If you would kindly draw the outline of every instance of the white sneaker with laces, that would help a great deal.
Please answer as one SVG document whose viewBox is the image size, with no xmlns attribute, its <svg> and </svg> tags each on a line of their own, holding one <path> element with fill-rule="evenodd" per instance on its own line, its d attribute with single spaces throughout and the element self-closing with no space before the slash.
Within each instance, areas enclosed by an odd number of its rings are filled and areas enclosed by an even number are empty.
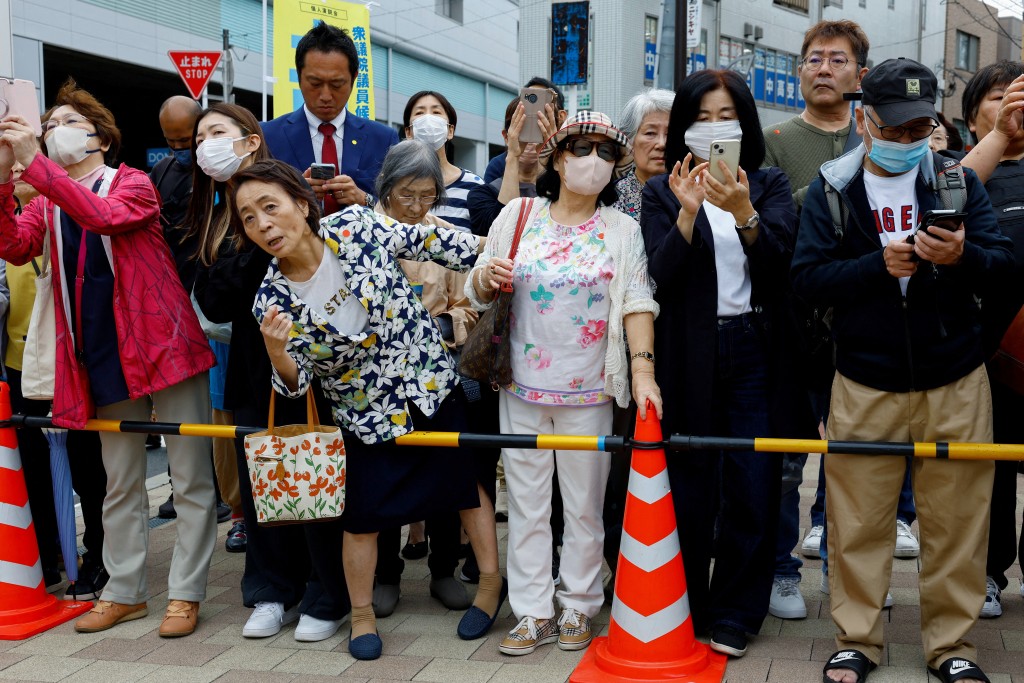
<svg viewBox="0 0 1024 683">
<path fill-rule="evenodd" d="M 812 526 L 805 536 L 801 545 L 801 553 L 804 557 L 811 558 L 820 558 L 820 547 L 824 528 L 821 524 L 817 526 Z"/>
<path fill-rule="evenodd" d="M 828 580 L 828 575 L 823 573 L 820 586 L 820 591 L 826 594 L 830 594 L 830 588 Z M 887 591 L 886 597 L 883 608 L 891 608 L 894 604 L 894 600 L 891 591 Z"/>
<path fill-rule="evenodd" d="M 909 525 L 903 520 L 897 519 L 896 526 L 896 543 L 894 553 L 894 557 L 899 558 L 915 558 L 919 556 L 920 552 L 920 546 L 918 540 L 914 535 Z"/>
<path fill-rule="evenodd" d="M 295 630 L 294 639 L 301 642 L 316 642 L 324 640 L 334 635 L 338 630 L 347 617 L 339 620 L 324 620 L 313 617 L 307 614 L 301 614 L 298 625 Z"/>
<path fill-rule="evenodd" d="M 778 577 L 774 578 L 770 599 L 769 613 L 781 619 L 801 619 L 806 618 L 807 614 L 806 604 L 799 590 L 800 579 L 795 577 Z"/>
<path fill-rule="evenodd" d="M 995 618 L 1002 615 L 1002 611 L 1000 599 L 1001 597 L 1001 591 L 993 577 L 989 576 L 986 579 L 986 596 L 985 601 L 980 611 L 980 618 Z"/>
<path fill-rule="evenodd" d="M 277 634 L 285 624 L 291 623 L 298 619 L 299 615 L 297 606 L 285 611 L 283 603 L 271 602 L 258 602 L 243 628 L 242 635 L 247 638 L 263 638 L 272 636 Z"/>
</svg>

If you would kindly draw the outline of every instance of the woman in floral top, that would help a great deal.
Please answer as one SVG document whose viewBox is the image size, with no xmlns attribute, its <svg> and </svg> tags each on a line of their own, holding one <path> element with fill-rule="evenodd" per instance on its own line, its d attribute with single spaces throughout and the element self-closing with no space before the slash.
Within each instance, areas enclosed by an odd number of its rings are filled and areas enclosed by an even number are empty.
<svg viewBox="0 0 1024 683">
<path fill-rule="evenodd" d="M 465 291 L 476 308 L 486 308 L 500 284 L 513 281 L 511 346 L 514 382 L 504 387 L 499 397 L 502 433 L 609 434 L 611 429 L 613 400 L 625 408 L 629 399 L 628 362 L 632 363 L 633 395 L 643 415 L 649 400 L 661 415 L 661 394 L 653 378 L 653 321 L 659 306 L 654 302 L 639 224 L 610 206 L 614 202 L 613 171 L 625 171 L 631 162 L 629 142 L 604 114 L 584 110 L 566 122 L 544 145 L 550 155 L 522 235 L 515 263 L 507 259 L 522 200 L 512 200 L 491 227 L 486 251 L 472 273 Z M 560 649 L 584 649 L 591 640 L 590 620 L 604 604 L 601 576 L 603 538 L 602 505 L 611 460 L 607 453 L 503 449 L 509 500 L 508 582 L 510 604 L 520 621 L 498 648 L 509 655 L 529 654 L 542 644 L 558 641 Z M 551 495 L 556 463 L 565 521 L 560 570 L 561 584 L 556 595 L 551 572 Z M 556 597 L 562 611 L 556 623 L 552 599 Z M 625 335 L 629 339 L 631 358 L 627 360 Z"/>
<path fill-rule="evenodd" d="M 625 213 L 639 222 L 643 188 L 649 178 L 668 172 L 665 163 L 665 147 L 668 134 L 668 122 L 675 95 L 671 90 L 651 89 L 633 96 L 624 107 L 620 121 L 620 127 L 632 143 L 635 167 L 616 182 L 615 188 L 618 194 L 614 207 Z"/>
<path fill-rule="evenodd" d="M 460 271 L 474 264 L 481 241 L 477 236 L 427 225 L 406 226 L 364 207 L 352 206 L 321 221 L 314 194 L 291 166 L 279 161 L 265 161 L 235 175 L 232 197 L 236 233 L 274 256 L 253 306 L 274 368 L 273 385 L 278 392 L 291 398 L 304 394 L 316 378 L 331 403 L 335 422 L 343 429 L 347 448 L 348 479 L 342 555 L 352 607 L 350 653 L 358 659 L 376 659 L 383 649 L 371 605 L 378 530 L 426 518 L 441 511 L 476 508 L 479 504 L 470 457 L 461 449 L 436 449 L 427 456 L 387 445 L 428 418 L 452 424 L 461 412 L 455 364 L 442 341 L 441 333 L 414 293 L 400 266 L 399 259 L 433 260 Z"/>
</svg>

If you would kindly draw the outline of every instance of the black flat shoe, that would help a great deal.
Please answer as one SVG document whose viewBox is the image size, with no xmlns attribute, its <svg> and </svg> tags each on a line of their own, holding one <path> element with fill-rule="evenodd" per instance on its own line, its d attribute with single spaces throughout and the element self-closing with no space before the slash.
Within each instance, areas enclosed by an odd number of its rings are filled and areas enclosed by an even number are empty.
<svg viewBox="0 0 1024 683">
<path fill-rule="evenodd" d="M 408 560 L 417 560 L 426 557 L 428 553 L 428 542 L 425 540 L 418 543 L 407 543 L 401 551 L 401 555 Z"/>
</svg>

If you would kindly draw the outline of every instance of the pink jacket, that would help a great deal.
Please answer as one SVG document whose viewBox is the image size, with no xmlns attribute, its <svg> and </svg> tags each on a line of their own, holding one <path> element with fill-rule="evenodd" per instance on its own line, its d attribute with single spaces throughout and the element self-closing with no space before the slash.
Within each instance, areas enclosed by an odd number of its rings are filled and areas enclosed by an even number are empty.
<svg viewBox="0 0 1024 683">
<path fill-rule="evenodd" d="M 42 254 L 46 223 L 44 211 L 49 213 L 51 228 L 50 254 L 53 273 L 57 344 L 53 421 L 63 427 L 82 428 L 93 413 L 87 376 L 76 360 L 64 302 L 66 294 L 61 285 L 56 236 L 52 223 L 54 202 L 85 230 L 109 237 L 115 284 L 113 304 L 121 364 L 130 396 L 134 400 L 176 384 L 211 368 L 216 361 L 179 277 L 159 221 L 160 207 L 158 196 L 146 173 L 121 164 L 107 194 L 103 199 L 70 178 L 61 167 L 39 153 L 21 177 L 41 193 L 15 218 L 12 181 L 0 185 L 0 257 L 18 266 Z"/>
</svg>

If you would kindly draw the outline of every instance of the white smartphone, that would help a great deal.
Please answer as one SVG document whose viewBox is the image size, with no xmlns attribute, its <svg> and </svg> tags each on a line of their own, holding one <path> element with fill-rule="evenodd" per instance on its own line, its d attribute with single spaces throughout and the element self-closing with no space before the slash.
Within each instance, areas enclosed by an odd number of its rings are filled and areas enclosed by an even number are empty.
<svg viewBox="0 0 1024 683">
<path fill-rule="evenodd" d="M 720 182 L 726 182 L 726 178 L 718 164 L 719 160 L 725 161 L 734 180 L 738 177 L 738 168 L 741 146 L 741 142 L 737 140 L 717 140 L 712 142 L 710 147 L 709 168 L 709 172 L 714 178 Z"/>
<path fill-rule="evenodd" d="M 27 80 L 16 79 L 12 80 L 0 78 L 0 118 L 14 114 L 23 116 L 38 138 L 42 133 L 40 111 L 34 83 Z"/>
</svg>

